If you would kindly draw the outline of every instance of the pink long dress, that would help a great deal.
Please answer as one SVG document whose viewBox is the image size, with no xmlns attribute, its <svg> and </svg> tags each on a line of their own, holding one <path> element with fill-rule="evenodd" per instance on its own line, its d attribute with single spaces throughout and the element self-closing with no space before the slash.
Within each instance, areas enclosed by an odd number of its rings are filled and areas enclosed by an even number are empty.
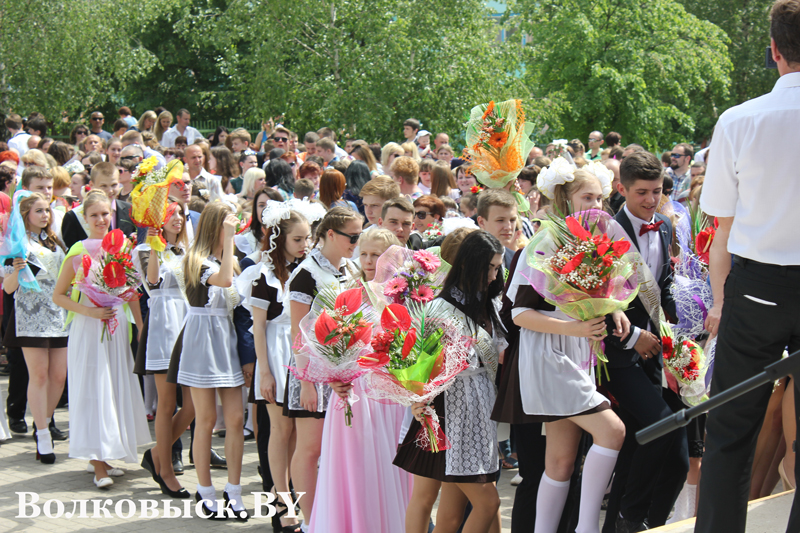
<svg viewBox="0 0 800 533">
<path fill-rule="evenodd" d="M 359 398 L 352 406 L 352 427 L 346 427 L 343 409 L 337 408 L 340 404 L 338 396 L 331 398 L 324 423 L 318 479 L 310 527 L 310 533 L 405 533 L 405 515 L 411 493 L 412 484 L 410 475 L 392 464 L 397 449 L 405 408 L 395 404 L 385 404 L 368 399 L 364 393 L 361 379 L 356 379 L 353 391 Z"/>
</svg>

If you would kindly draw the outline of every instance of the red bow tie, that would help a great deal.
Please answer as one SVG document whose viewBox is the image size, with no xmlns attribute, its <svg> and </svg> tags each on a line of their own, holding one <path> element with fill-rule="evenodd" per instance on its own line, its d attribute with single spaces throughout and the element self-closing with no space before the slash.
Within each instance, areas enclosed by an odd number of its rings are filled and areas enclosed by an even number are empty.
<svg viewBox="0 0 800 533">
<path fill-rule="evenodd" d="M 639 234 L 640 237 L 650 231 L 657 231 L 659 227 L 663 224 L 663 221 L 658 221 L 652 224 L 643 224 L 640 229 Z"/>
</svg>

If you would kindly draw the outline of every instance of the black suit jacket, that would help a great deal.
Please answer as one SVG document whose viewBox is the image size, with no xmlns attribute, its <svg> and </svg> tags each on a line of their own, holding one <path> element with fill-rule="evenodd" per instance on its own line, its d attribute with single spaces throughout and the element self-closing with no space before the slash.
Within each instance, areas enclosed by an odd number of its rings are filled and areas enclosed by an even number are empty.
<svg viewBox="0 0 800 533">
<path fill-rule="evenodd" d="M 659 229 L 662 250 L 661 259 L 661 267 L 656 280 L 661 291 L 661 305 L 667 315 L 675 317 L 675 303 L 670 291 L 670 287 L 673 281 L 673 271 L 670 258 L 670 248 L 673 232 L 671 223 L 667 216 L 656 213 L 655 220 L 664 222 Z M 609 360 L 608 365 L 612 368 L 622 368 L 630 366 L 636 363 L 640 356 L 634 349 L 626 350 L 624 347 L 631 337 L 632 333 L 622 340 L 612 335 L 608 335 L 605 340 L 605 353 Z M 651 332 L 659 336 L 659 324 L 654 324 L 638 295 L 629 306 L 626 314 L 631 323 L 631 332 L 635 326 L 646 331 L 649 323 Z M 625 230 L 633 246 L 638 249 L 638 239 L 634 232 L 633 226 L 623 209 L 614 218 Z M 609 315 L 606 320 L 609 332 L 615 328 L 613 321 Z M 660 358 L 654 358 L 660 366 Z"/>
<path fill-rule="evenodd" d="M 62 224 L 62 240 L 69 250 L 75 243 L 85 239 L 88 237 L 78 219 L 75 211 L 70 211 L 65 214 Z M 116 200 L 115 223 L 115 228 L 122 230 L 125 235 L 129 236 L 136 233 L 136 227 L 131 220 L 130 215 L 131 203 Z"/>
</svg>

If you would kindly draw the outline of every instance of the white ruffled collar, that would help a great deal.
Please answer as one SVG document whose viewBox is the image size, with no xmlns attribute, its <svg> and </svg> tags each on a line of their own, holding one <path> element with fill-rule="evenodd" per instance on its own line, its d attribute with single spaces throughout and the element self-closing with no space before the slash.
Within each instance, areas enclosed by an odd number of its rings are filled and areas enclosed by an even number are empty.
<svg viewBox="0 0 800 533">
<path fill-rule="evenodd" d="M 320 248 L 315 248 L 310 252 L 309 257 L 313 258 L 322 269 L 328 271 L 328 272 L 337 276 L 341 276 L 342 274 L 340 268 L 346 265 L 346 259 L 343 258 L 341 265 L 338 269 L 322 254 Z"/>
</svg>

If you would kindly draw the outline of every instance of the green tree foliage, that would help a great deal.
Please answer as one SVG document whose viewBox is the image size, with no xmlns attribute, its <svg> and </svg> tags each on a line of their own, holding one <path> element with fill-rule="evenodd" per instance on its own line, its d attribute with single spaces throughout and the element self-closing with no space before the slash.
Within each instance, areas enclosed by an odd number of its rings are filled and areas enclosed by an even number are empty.
<svg viewBox="0 0 800 533">
<path fill-rule="evenodd" d="M 771 91 L 778 77 L 777 71 L 765 68 L 766 48 L 770 44 L 769 27 L 769 11 L 775 0 L 680 0 L 687 10 L 699 18 L 707 20 L 719 26 L 730 38 L 729 52 L 734 67 L 731 76 L 731 87 L 729 97 L 720 111 Z"/>
<path fill-rule="evenodd" d="M 683 139 L 700 139 L 709 134 L 718 113 L 718 107 L 727 100 L 731 66 L 726 47 L 727 38 L 719 28 L 686 12 L 680 3 L 668 0 L 549 0 L 517 0 L 511 7 L 521 32 L 529 36 L 528 44 L 523 47 L 524 79 L 535 93 L 561 96 L 567 104 L 567 111 L 560 116 L 564 126 L 558 136 L 583 138 L 592 130 L 621 132 L 624 142 L 637 142 L 653 149 Z"/>
<path fill-rule="evenodd" d="M 0 5 L 0 112 L 12 110 L 24 114 L 37 110 L 56 123 L 62 115 L 73 119 L 84 112 L 109 101 L 111 95 L 120 93 L 153 65 L 155 58 L 133 38 L 132 32 L 136 31 L 138 20 L 156 4 L 155 0 L 143 0 L 134 4 L 99 0 L 4 0 Z"/>
<path fill-rule="evenodd" d="M 402 122 L 411 116 L 421 119 L 424 130 L 460 132 L 471 107 L 490 98 L 523 97 L 528 93 L 513 74 L 516 60 L 497 39 L 499 28 L 489 19 L 483 0 L 445 0 L 427 3 L 410 0 L 277 0 L 265 5 L 259 2 L 233 2 L 205 23 L 205 38 L 223 48 L 225 70 L 230 73 L 236 97 L 244 113 L 263 119 L 284 113 L 288 125 L 301 133 L 326 125 L 355 137 L 383 141 L 402 139 Z"/>
</svg>

